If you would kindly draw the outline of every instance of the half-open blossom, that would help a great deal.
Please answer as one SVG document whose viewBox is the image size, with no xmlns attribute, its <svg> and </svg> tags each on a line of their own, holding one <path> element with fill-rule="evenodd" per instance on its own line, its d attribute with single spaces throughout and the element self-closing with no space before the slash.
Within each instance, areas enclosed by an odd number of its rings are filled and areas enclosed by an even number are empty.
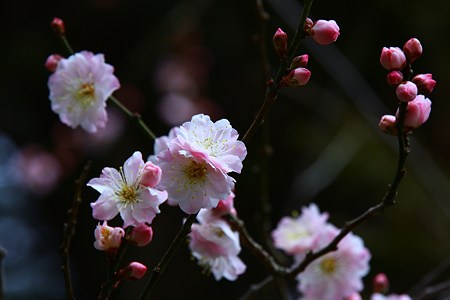
<svg viewBox="0 0 450 300">
<path fill-rule="evenodd" d="M 159 205 L 167 199 L 167 192 L 145 186 L 140 184 L 144 163 L 141 152 L 136 151 L 132 156 L 125 161 L 123 168 L 117 169 L 107 167 L 103 169 L 100 177 L 91 179 L 87 185 L 102 193 L 96 202 L 90 204 L 93 210 L 93 218 L 100 220 L 109 220 L 115 217 L 119 213 L 124 222 L 124 228 L 131 225 L 138 226 L 143 223 L 151 223 L 156 214 L 160 212 Z"/>
<path fill-rule="evenodd" d="M 238 233 L 231 230 L 230 226 L 224 220 L 218 219 L 192 225 L 192 230 L 189 236 L 189 247 L 193 255 L 206 272 L 211 272 L 216 280 L 220 280 L 222 277 L 228 280 L 233 281 L 246 270 L 246 266 L 238 256 L 241 250 Z"/>
<path fill-rule="evenodd" d="M 380 57 L 380 62 L 383 67 L 388 70 L 399 70 L 403 69 L 406 65 L 406 57 L 404 53 L 401 49 L 397 47 L 392 47 L 388 48 L 383 46 L 382 51 Z"/>
<path fill-rule="evenodd" d="M 296 218 L 288 217 L 283 217 L 278 224 L 276 229 L 272 232 L 272 239 L 273 237 L 275 247 L 283 250 L 289 254 L 294 255 L 303 255 L 314 247 L 321 229 L 325 227 L 326 222 L 328 218 L 328 213 L 323 213 L 321 214 L 318 208 L 315 204 L 311 204 L 307 207 L 304 207 L 300 216 Z"/>
<path fill-rule="evenodd" d="M 305 271 L 301 273 L 296 277 L 299 282 L 298 288 L 305 300 L 314 299 L 329 300 L 344 299 L 363 289 L 363 285 L 362 278 L 369 272 L 369 265 L 370 253 L 364 246 L 362 239 L 350 233 L 339 242 L 337 250 L 329 253 L 315 260 L 306 267 Z M 313 251 L 317 251 L 328 245 L 338 234 L 340 230 L 329 224 L 322 231 Z"/>
<path fill-rule="evenodd" d="M 94 246 L 96 249 L 106 251 L 110 250 L 115 251 L 120 247 L 122 239 L 125 233 L 121 227 L 112 227 L 107 225 L 107 221 L 104 221 L 102 225 L 98 224 L 94 232 L 95 239 Z"/>
<path fill-rule="evenodd" d="M 421 56 L 423 52 L 423 50 L 422 46 L 420 42 L 417 38 L 412 38 L 406 42 L 403 47 L 403 50 L 407 59 L 411 63 Z"/>
<path fill-rule="evenodd" d="M 334 20 L 317 20 L 311 28 L 311 36 L 315 42 L 321 45 L 327 45 L 335 42 L 340 34 L 340 28 Z"/>
<path fill-rule="evenodd" d="M 428 120 L 431 110 L 431 101 L 427 98 L 422 95 L 418 95 L 413 101 L 408 102 L 407 109 L 405 113 L 404 122 L 405 129 L 411 129 L 416 128 L 420 126 Z"/>
<path fill-rule="evenodd" d="M 55 72 L 49 77 L 48 86 L 50 91 L 49 98 L 51 102 L 52 110 L 59 115 L 61 122 L 73 128 L 80 126 L 88 132 L 96 132 L 97 128 L 101 128 L 105 126 L 107 120 L 106 103 L 107 98 L 116 90 L 120 87 L 119 81 L 113 74 L 113 67 L 105 63 L 103 54 L 95 54 L 85 51 L 72 55 L 66 59 L 61 59 L 57 64 Z"/>
<path fill-rule="evenodd" d="M 418 90 L 416 85 L 413 82 L 409 81 L 405 81 L 397 86 L 396 91 L 397 98 L 401 101 L 406 102 L 412 101 L 416 98 Z"/>
<path fill-rule="evenodd" d="M 182 210 L 189 214 L 197 213 L 202 208 L 213 208 L 217 206 L 220 199 L 226 199 L 231 193 L 235 180 L 227 173 L 232 172 L 240 173 L 242 166 L 242 162 L 246 155 L 246 147 L 242 142 L 237 140 L 238 136 L 237 131 L 232 128 L 228 120 L 223 119 L 213 123 L 208 116 L 201 114 L 192 117 L 191 121 L 171 130 L 168 137 L 158 138 L 155 142 L 155 155 L 149 158 L 162 169 L 162 176 L 159 186 L 169 192 L 169 204 L 179 205 Z"/>
</svg>

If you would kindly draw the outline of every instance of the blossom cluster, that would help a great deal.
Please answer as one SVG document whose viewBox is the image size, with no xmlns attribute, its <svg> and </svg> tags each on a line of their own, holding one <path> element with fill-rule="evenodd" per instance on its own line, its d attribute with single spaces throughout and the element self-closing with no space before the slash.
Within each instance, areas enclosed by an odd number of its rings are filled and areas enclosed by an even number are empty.
<svg viewBox="0 0 450 300">
<path fill-rule="evenodd" d="M 427 121 L 431 111 L 431 101 L 425 97 L 432 92 L 436 83 L 431 74 L 419 74 L 410 79 L 412 72 L 411 64 L 415 61 L 422 55 L 423 49 L 419 39 L 412 38 L 403 45 L 403 50 L 397 47 L 383 48 L 380 57 L 380 63 L 388 72 L 386 79 L 391 86 L 395 87 L 396 97 L 401 102 L 406 102 L 407 106 L 404 117 L 403 124 L 404 131 L 409 131 L 420 126 Z M 381 130 L 388 134 L 397 135 L 397 119 L 399 116 L 399 111 L 394 115 L 386 115 L 381 118 L 379 125 Z"/>
<path fill-rule="evenodd" d="M 319 299 L 326 300 L 343 299 L 363 289 L 362 278 L 369 272 L 369 262 L 371 255 L 360 237 L 350 233 L 339 242 L 337 251 L 329 253 L 319 258 L 308 265 L 304 272 L 300 273 L 296 278 L 298 282 L 297 289 L 302 293 L 303 299 Z M 339 233 L 339 229 L 327 221 L 328 213 L 321 213 L 315 204 L 311 204 L 307 207 L 303 207 L 301 214 L 297 217 L 285 217 L 281 219 L 276 228 L 272 233 L 275 246 L 293 256 L 297 262 L 303 260 L 308 252 L 314 252 L 320 250 L 329 244 Z"/>
</svg>

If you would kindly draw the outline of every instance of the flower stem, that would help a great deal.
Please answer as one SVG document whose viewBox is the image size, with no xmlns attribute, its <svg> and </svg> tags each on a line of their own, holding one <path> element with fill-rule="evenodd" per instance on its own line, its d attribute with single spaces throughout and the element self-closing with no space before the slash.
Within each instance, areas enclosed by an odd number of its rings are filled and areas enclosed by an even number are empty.
<svg viewBox="0 0 450 300">
<path fill-rule="evenodd" d="M 155 268 L 154 268 L 149 280 L 147 283 L 138 300 L 145 300 L 150 296 L 154 289 L 160 277 L 178 249 L 189 233 L 191 229 L 191 227 L 197 216 L 197 214 L 192 214 L 188 216 L 188 217 L 165 253 Z"/>
<path fill-rule="evenodd" d="M 306 37 L 303 29 L 312 4 L 313 0 L 306 0 L 294 37 L 289 47 L 287 58 L 281 58 L 279 69 L 274 81 L 268 85 L 263 103 L 255 118 L 242 139 L 243 143 L 248 143 L 257 130 L 264 122 L 264 120 L 269 110 L 276 100 L 280 91 L 281 87 L 280 83 L 282 78 L 286 75 L 289 65 L 296 53 L 301 41 Z"/>
<path fill-rule="evenodd" d="M 86 180 L 91 164 L 89 160 L 85 165 L 79 178 L 75 182 L 76 186 L 76 190 L 72 204 L 72 205 L 67 214 L 68 215 L 67 220 L 64 224 L 63 229 L 63 238 L 62 243 L 60 247 L 60 253 L 62 261 L 62 269 L 64 276 L 65 286 L 67 299 L 71 300 L 75 299 L 71 277 L 71 274 L 69 258 L 69 252 L 72 238 L 75 232 L 77 222 L 77 218 L 79 207 L 82 201 L 82 188 Z"/>
</svg>

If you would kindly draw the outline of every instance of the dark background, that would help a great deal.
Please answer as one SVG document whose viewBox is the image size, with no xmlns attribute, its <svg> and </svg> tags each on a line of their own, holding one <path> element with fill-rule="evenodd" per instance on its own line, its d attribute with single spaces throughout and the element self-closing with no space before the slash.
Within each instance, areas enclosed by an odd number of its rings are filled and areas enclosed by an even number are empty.
<svg viewBox="0 0 450 300">
<path fill-rule="evenodd" d="M 74 182 L 88 160 L 94 161 L 88 177 L 97 177 L 104 166 L 118 167 L 137 149 L 146 156 L 152 154 L 152 143 L 129 121 L 109 104 L 110 131 L 92 135 L 66 127 L 50 109 L 47 85 L 49 73 L 43 66 L 47 56 L 53 53 L 68 54 L 48 25 L 54 16 L 64 19 L 69 40 L 76 51 L 85 50 L 104 54 L 107 62 L 113 66 L 122 86 L 115 95 L 132 110 L 138 112 L 158 136 L 166 134 L 172 125 L 181 123 L 197 112 L 209 113 L 213 119 L 227 118 L 242 137 L 263 99 L 265 78 L 261 68 L 261 56 L 256 39 L 260 27 L 254 1 L 158 1 L 85 0 L 81 1 L 3 1 L 1 5 L 0 89 L 1 93 L 0 132 L 0 244 L 7 252 L 3 267 L 5 299 L 65 299 L 64 286 L 58 251 L 64 221 L 75 192 Z M 401 46 L 412 36 L 422 41 L 424 53 L 414 66 L 415 73 L 432 73 L 438 84 L 430 98 L 433 102 L 430 120 L 414 133 L 407 175 L 400 187 L 397 204 L 359 227 L 354 233 L 362 237 L 372 256 L 370 273 L 365 278 L 365 299 L 370 293 L 370 280 L 377 272 L 385 272 L 391 280 L 391 292 L 416 292 L 422 289 L 421 280 L 437 266 L 447 267 L 450 250 L 450 194 L 449 169 L 450 104 L 449 100 L 450 6 L 447 1 L 317 1 L 310 12 L 314 19 L 335 19 L 341 28 L 341 37 L 330 47 L 316 46 L 308 40 L 298 53 L 309 53 L 312 76 L 307 86 L 293 90 L 284 89 L 266 121 L 267 127 L 252 139 L 242 174 L 237 176 L 235 206 L 256 241 L 265 242 L 261 227 L 261 200 L 266 194 L 272 206 L 270 217 L 273 228 L 281 217 L 312 202 L 329 213 L 331 223 L 340 226 L 380 201 L 394 174 L 396 162 L 396 140 L 378 131 L 378 121 L 382 114 L 394 114 L 396 107 L 394 92 L 385 82 L 386 71 L 378 64 L 382 46 Z M 248 270 L 235 282 L 219 281 L 202 275 L 201 270 L 189 256 L 188 247 L 182 246 L 162 277 L 153 299 L 237 299 L 253 284 L 266 277 L 267 273 L 246 249 L 241 256 Z M 95 299 L 104 277 L 104 255 L 93 248 L 93 231 L 97 221 L 92 219 L 89 203 L 98 197 L 95 191 L 83 187 L 83 199 L 71 252 L 73 277 L 77 299 Z M 163 205 L 161 214 L 153 221 L 154 240 L 147 248 L 132 250 L 130 258 L 154 267 L 179 228 L 184 216 L 179 209 Z M 291 38 L 300 13 L 297 0 L 263 2 L 270 16 L 263 39 L 267 46 L 273 74 L 279 65 L 271 47 L 271 35 L 281 26 Z M 113 295 L 112 299 L 135 299 L 146 281 L 125 282 Z M 441 275 L 434 271 L 432 284 L 449 279 L 447 270 Z M 270 157 L 261 145 L 264 136 L 270 141 Z M 276 299 L 277 295 L 267 291 L 265 299 Z M 164 82 L 172 82 L 174 86 L 164 87 Z"/>
</svg>

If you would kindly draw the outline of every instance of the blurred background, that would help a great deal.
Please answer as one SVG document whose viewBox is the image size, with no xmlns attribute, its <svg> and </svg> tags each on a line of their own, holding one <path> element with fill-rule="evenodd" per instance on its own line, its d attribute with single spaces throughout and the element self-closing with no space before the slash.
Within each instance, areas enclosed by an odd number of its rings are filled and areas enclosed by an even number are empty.
<svg viewBox="0 0 450 300">
<path fill-rule="evenodd" d="M 159 1 L 85 0 L 77 1 L 24 1 L 1 2 L 0 90 L 1 94 L 0 129 L 0 246 L 6 250 L 2 275 L 5 299 L 65 299 L 65 292 L 58 251 L 64 222 L 75 192 L 75 182 L 87 161 L 93 161 L 88 178 L 97 177 L 105 166 L 118 167 L 137 149 L 146 156 L 152 154 L 152 144 L 132 122 L 112 106 L 108 106 L 109 121 L 107 127 L 96 134 L 71 129 L 62 124 L 50 108 L 47 84 L 49 73 L 43 66 L 47 56 L 54 53 L 68 55 L 49 25 L 54 16 L 65 20 L 67 35 L 75 51 L 86 50 L 105 54 L 106 62 L 114 66 L 122 87 L 115 94 L 130 110 L 138 112 L 157 135 L 165 135 L 171 127 L 190 119 L 193 114 L 203 112 L 215 119 L 226 118 L 243 136 L 263 100 L 265 83 L 259 40 L 268 48 L 271 75 L 275 74 L 279 62 L 272 49 L 272 35 L 279 26 L 292 38 L 301 10 L 301 2 L 293 0 L 270 0 L 262 2 L 269 17 L 262 32 L 255 1 L 173 0 Z M 312 202 L 330 214 L 330 222 L 339 227 L 380 201 L 394 175 L 396 164 L 396 139 L 379 133 L 378 124 L 381 115 L 396 113 L 395 91 L 385 82 L 386 71 L 378 64 L 382 46 L 402 46 L 410 37 L 418 37 L 424 48 L 424 54 L 414 65 L 415 73 L 432 73 L 438 84 L 430 97 L 433 103 L 430 120 L 414 133 L 411 152 L 407 165 L 408 173 L 401 185 L 396 205 L 357 228 L 355 234 L 361 236 L 372 254 L 371 271 L 365 278 L 365 299 L 370 293 L 370 281 L 376 273 L 384 272 L 391 278 L 391 292 L 416 294 L 426 286 L 449 280 L 450 234 L 450 117 L 450 78 L 448 74 L 450 63 L 450 4 L 446 1 L 391 0 L 343 1 L 316 0 L 310 12 L 313 19 L 335 19 L 341 29 L 341 35 L 333 46 L 318 46 L 307 40 L 298 52 L 310 54 L 311 81 L 305 87 L 283 90 L 267 119 L 265 128 L 259 131 L 247 146 L 249 151 L 242 174 L 234 176 L 237 180 L 235 205 L 253 237 L 264 245 L 268 240 L 267 229 L 273 229 L 282 217 Z M 236 282 L 215 282 L 212 276 L 204 276 L 186 247 L 182 246 L 162 277 L 152 299 L 238 299 L 252 285 L 269 275 L 245 248 L 241 255 L 248 269 Z M 83 198 L 71 250 L 71 263 L 77 299 L 95 299 L 105 274 L 104 254 L 93 247 L 95 222 L 89 204 L 97 199 L 98 193 L 86 187 L 82 191 Z M 148 247 L 131 251 L 130 258 L 155 266 L 179 228 L 184 216 L 179 209 L 163 205 L 161 214 L 153 221 L 154 240 Z M 126 282 L 114 292 L 112 299 L 135 299 L 146 282 Z M 265 223 L 262 198 L 269 201 L 271 209 Z M 277 299 L 277 294 L 269 291 L 261 299 Z M 431 299 L 449 299 L 444 293 Z M 295 283 L 290 284 L 295 296 Z"/>
</svg>

